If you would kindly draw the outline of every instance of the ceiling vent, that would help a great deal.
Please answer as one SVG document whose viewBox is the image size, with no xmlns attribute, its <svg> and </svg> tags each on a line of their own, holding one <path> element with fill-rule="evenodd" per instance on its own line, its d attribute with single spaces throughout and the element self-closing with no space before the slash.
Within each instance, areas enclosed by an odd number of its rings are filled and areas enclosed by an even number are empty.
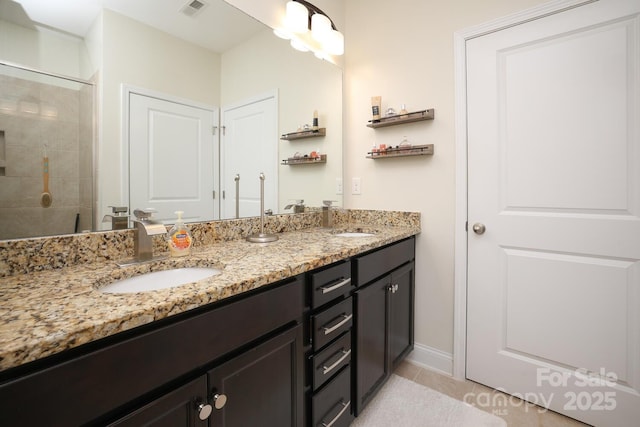
<svg viewBox="0 0 640 427">
<path fill-rule="evenodd" d="M 189 17 L 193 17 L 200 13 L 208 4 L 201 0 L 192 0 L 182 7 L 181 12 Z"/>
</svg>

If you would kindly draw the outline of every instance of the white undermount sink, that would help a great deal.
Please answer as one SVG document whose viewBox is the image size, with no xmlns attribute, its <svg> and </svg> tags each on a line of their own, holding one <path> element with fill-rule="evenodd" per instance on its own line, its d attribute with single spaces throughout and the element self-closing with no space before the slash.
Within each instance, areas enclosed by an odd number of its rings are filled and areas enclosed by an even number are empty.
<svg viewBox="0 0 640 427">
<path fill-rule="evenodd" d="M 370 237 L 375 235 L 371 233 L 361 232 L 342 232 L 344 233 L 339 233 L 335 234 L 335 236 L 340 237 Z"/>
<path fill-rule="evenodd" d="M 221 274 L 221 270 L 213 268 L 185 267 L 159 271 L 151 272 L 120 280 L 113 282 L 102 287 L 99 290 L 104 293 L 129 293 L 144 292 L 175 287 L 198 281 L 210 277 Z"/>
</svg>

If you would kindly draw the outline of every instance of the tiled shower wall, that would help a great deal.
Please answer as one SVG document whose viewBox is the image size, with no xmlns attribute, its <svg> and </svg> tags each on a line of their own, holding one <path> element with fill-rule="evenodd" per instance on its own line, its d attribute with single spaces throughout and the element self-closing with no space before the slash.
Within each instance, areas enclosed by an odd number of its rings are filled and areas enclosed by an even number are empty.
<svg viewBox="0 0 640 427">
<path fill-rule="evenodd" d="M 42 83 L 15 76 L 0 75 L 0 239 L 66 234 L 93 228 L 92 208 L 93 190 L 93 88 L 88 85 L 66 83 L 62 85 Z M 41 197 L 44 188 L 43 173 L 43 159 L 45 151 L 49 158 L 49 191 L 52 197 L 52 205 L 47 208 L 41 207 Z"/>
</svg>

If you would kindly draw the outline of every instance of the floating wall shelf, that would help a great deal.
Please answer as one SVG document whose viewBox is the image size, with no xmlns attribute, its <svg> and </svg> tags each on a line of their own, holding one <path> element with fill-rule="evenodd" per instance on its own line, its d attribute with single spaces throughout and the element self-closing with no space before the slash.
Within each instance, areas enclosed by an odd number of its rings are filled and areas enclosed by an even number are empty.
<svg viewBox="0 0 640 427">
<path fill-rule="evenodd" d="M 434 151 L 434 144 L 428 144 L 426 145 L 418 145 L 407 147 L 388 148 L 382 151 L 371 152 L 367 153 L 367 158 L 376 160 L 379 159 L 386 159 L 396 157 L 421 156 L 428 155 L 433 155 Z"/>
<path fill-rule="evenodd" d="M 375 120 L 370 120 L 366 127 L 377 128 L 384 127 L 408 123 L 427 120 L 434 120 L 434 109 L 428 109 L 415 112 L 399 115 L 390 116 Z"/>
<path fill-rule="evenodd" d="M 324 154 L 321 154 L 319 158 L 304 157 L 298 158 L 289 158 L 282 161 L 281 165 L 300 165 L 315 164 L 319 164 L 326 163 L 328 157 Z"/>
<path fill-rule="evenodd" d="M 283 140 L 293 140 L 307 138 L 320 137 L 326 135 L 326 128 L 320 128 L 315 131 L 311 130 L 307 131 L 295 132 L 282 135 L 280 139 Z"/>
</svg>

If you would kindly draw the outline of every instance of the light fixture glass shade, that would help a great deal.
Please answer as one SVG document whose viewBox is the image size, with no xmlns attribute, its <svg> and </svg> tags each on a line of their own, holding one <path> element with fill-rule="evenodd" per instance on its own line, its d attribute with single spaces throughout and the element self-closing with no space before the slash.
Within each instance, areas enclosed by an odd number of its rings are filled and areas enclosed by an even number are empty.
<svg viewBox="0 0 640 427">
<path fill-rule="evenodd" d="M 311 19 L 311 32 L 314 39 L 322 43 L 328 37 L 328 35 L 332 30 L 331 22 L 329 18 L 324 15 L 319 13 L 315 13 Z"/>
<path fill-rule="evenodd" d="M 325 50 L 329 53 L 333 55 L 344 55 L 344 38 L 343 34 L 336 30 L 332 30 L 327 37 L 326 41 L 324 43 Z"/>
<path fill-rule="evenodd" d="M 299 51 L 303 52 L 307 52 L 310 50 L 309 49 L 303 42 L 298 39 L 294 37 L 294 38 L 291 39 L 290 43 L 293 48 Z"/>
<path fill-rule="evenodd" d="M 289 31 L 287 29 L 281 28 L 277 28 L 273 30 L 273 33 L 278 37 L 287 40 L 291 39 L 291 35 Z"/>
<path fill-rule="evenodd" d="M 307 7 L 300 3 L 293 1 L 289 1 L 286 5 L 286 12 L 285 23 L 288 30 L 295 33 L 305 33 L 308 29 L 308 19 L 309 13 Z"/>
</svg>

